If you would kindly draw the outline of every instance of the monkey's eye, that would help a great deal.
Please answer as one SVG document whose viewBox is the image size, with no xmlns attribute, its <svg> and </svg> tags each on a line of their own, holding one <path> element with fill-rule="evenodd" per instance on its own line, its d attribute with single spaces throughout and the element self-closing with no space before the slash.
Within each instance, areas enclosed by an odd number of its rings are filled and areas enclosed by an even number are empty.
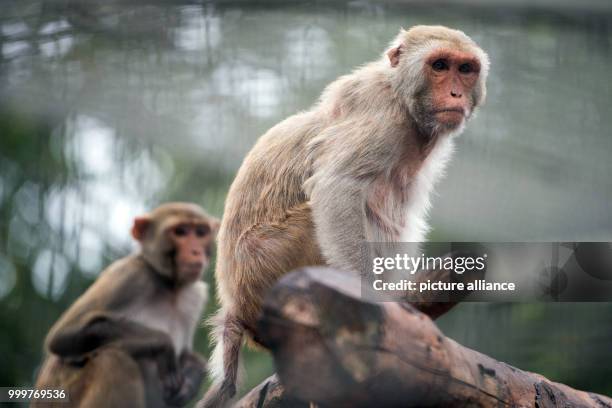
<svg viewBox="0 0 612 408">
<path fill-rule="evenodd" d="M 179 236 L 179 237 L 186 236 L 188 233 L 188 229 L 187 227 L 183 225 L 178 225 L 180 226 L 175 227 L 173 231 L 174 235 Z"/>
<path fill-rule="evenodd" d="M 447 61 L 443 59 L 439 59 L 435 61 L 434 61 L 431 66 L 434 71 L 440 71 L 447 70 L 449 67 Z"/>
<path fill-rule="evenodd" d="M 200 237 L 204 237 L 209 234 L 210 230 L 210 227 L 207 225 L 197 225 L 195 229 L 196 236 Z"/>
<path fill-rule="evenodd" d="M 460 73 L 469 73 L 474 72 L 474 69 L 471 64 L 467 63 L 463 63 L 465 64 L 461 64 L 458 69 Z"/>
</svg>

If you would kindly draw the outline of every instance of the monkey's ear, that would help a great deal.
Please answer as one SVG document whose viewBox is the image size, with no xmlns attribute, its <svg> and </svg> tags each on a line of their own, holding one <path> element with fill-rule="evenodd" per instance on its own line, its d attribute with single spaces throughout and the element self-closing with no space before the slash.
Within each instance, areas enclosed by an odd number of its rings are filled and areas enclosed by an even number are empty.
<svg viewBox="0 0 612 408">
<path fill-rule="evenodd" d="M 398 45 L 387 52 L 387 56 L 389 59 L 391 66 L 391 67 L 395 67 L 399 64 L 400 55 L 402 51 L 402 45 Z"/>
<path fill-rule="evenodd" d="M 131 231 L 132 237 L 136 240 L 140 242 L 143 240 L 146 233 L 151 223 L 151 218 L 146 215 L 144 216 L 139 216 L 135 218 Z"/>
</svg>

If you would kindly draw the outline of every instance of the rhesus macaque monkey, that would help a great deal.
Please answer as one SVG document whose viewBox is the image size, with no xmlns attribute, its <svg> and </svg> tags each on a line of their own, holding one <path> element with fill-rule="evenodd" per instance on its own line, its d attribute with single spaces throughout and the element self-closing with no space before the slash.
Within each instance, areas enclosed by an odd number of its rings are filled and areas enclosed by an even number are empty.
<svg viewBox="0 0 612 408">
<path fill-rule="evenodd" d="M 111 264 L 95 282 L 63 315 L 51 329 L 46 339 L 47 359 L 42 366 L 36 388 L 62 388 L 68 392 L 71 407 L 166 407 L 183 406 L 197 394 L 205 373 L 205 361 L 192 350 L 194 332 L 208 297 L 208 287 L 201 279 L 202 271 L 207 267 L 219 222 L 208 215 L 197 205 L 186 203 L 170 203 L 161 206 L 150 213 L 134 220 L 132 235 L 140 243 L 141 251 Z M 58 403 L 57 407 L 65 407 L 66 403 Z M 39 404 L 48 407 L 48 403 Z"/>
<path fill-rule="evenodd" d="M 220 230 L 216 275 L 221 309 L 217 316 L 216 345 L 211 364 L 215 383 L 200 403 L 200 407 L 221 407 L 236 393 L 237 362 L 244 333 L 256 338 L 255 328 L 264 293 L 284 274 L 300 266 L 322 264 L 346 270 L 360 270 L 363 264 L 361 244 L 365 241 L 379 242 L 422 241 L 427 230 L 426 214 L 429 206 L 429 195 L 452 151 L 453 135 L 460 133 L 466 122 L 485 98 L 489 61 L 482 49 L 463 32 L 439 26 L 416 26 L 407 31 L 402 30 L 380 59 L 341 77 L 326 88 L 317 104 L 309 110 L 290 117 L 275 126 L 262 136 L 244 161 L 229 191 Z"/>
</svg>

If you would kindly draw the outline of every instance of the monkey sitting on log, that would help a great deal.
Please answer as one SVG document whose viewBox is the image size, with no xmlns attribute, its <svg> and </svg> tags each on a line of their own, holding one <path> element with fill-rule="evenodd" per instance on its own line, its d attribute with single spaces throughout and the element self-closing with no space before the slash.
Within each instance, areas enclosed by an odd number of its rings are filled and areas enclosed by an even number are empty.
<svg viewBox="0 0 612 408">
<path fill-rule="evenodd" d="M 276 125 L 261 137 L 245 159 L 229 191 L 220 230 L 216 277 L 221 308 L 215 319 L 216 346 L 210 366 L 214 384 L 200 403 L 199 408 L 224 407 L 235 393 L 239 353 L 245 333 L 256 340 L 256 324 L 265 292 L 284 274 L 300 266 L 325 264 L 341 270 L 359 271 L 363 264 L 362 246 L 364 242 L 421 242 L 425 237 L 430 194 L 453 150 L 453 137 L 462 131 L 466 122 L 485 99 L 489 60 L 484 51 L 463 32 L 439 26 L 415 26 L 407 31 L 402 30 L 380 59 L 364 66 L 328 85 L 317 104 L 309 110 L 292 116 Z"/>
<path fill-rule="evenodd" d="M 114 263 L 105 270 L 94 283 L 61 317 L 52 327 L 45 342 L 48 355 L 42 366 L 36 385 L 38 389 L 60 388 L 66 391 L 71 404 L 57 403 L 56 407 L 112 407 L 159 408 L 184 406 L 197 394 L 205 373 L 205 360 L 191 349 L 195 330 L 208 297 L 208 286 L 201 279 L 203 270 L 208 266 L 219 222 L 196 205 L 187 203 L 168 203 L 143 216 L 135 218 L 131 233 L 141 246 L 140 251 Z M 31 405 L 49 407 L 50 403 L 38 402 Z"/>
</svg>

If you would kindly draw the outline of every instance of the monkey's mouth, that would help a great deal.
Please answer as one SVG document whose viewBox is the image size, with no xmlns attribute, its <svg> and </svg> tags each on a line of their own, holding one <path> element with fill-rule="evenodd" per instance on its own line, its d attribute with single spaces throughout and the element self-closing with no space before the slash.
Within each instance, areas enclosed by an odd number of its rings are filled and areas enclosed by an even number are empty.
<svg viewBox="0 0 612 408">
<path fill-rule="evenodd" d="M 188 263 L 181 264 L 179 269 L 181 274 L 183 278 L 188 280 L 198 278 L 202 272 L 205 266 L 205 263 L 199 262 L 192 262 Z"/>
<path fill-rule="evenodd" d="M 442 124 L 447 127 L 455 128 L 461 125 L 466 117 L 466 112 L 464 108 L 458 107 L 451 108 L 445 108 L 436 110 L 435 113 L 436 118 L 440 124 Z"/>
<path fill-rule="evenodd" d="M 446 113 L 455 113 L 459 114 L 464 117 L 466 114 L 465 109 L 461 107 L 456 107 L 452 108 L 447 108 L 439 109 L 434 111 L 435 114 Z"/>
</svg>

